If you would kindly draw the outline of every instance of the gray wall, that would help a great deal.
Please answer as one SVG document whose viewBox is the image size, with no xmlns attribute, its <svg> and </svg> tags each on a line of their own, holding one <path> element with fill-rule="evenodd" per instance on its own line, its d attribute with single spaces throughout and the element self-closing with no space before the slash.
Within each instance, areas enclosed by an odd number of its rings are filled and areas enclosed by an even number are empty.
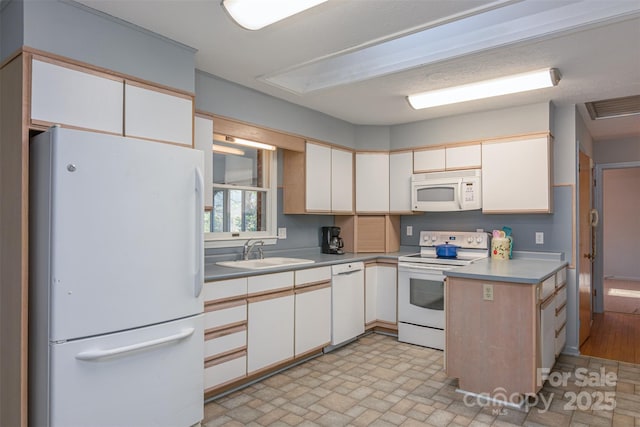
<svg viewBox="0 0 640 427">
<path fill-rule="evenodd" d="M 24 30 L 23 19 L 24 5 L 22 0 L 3 0 L 0 4 L 0 63 L 23 46 L 23 31 Z"/>
<path fill-rule="evenodd" d="M 24 0 L 24 45 L 41 50 L 71 58 L 139 78 L 189 92 L 195 92 L 194 74 L 196 50 L 123 21 L 68 0 Z"/>
<path fill-rule="evenodd" d="M 399 149 L 427 145 L 433 145 L 505 136 L 510 135 L 547 131 L 551 129 L 551 110 L 550 103 L 537 104 L 517 107 L 501 110 L 495 110 L 441 118 L 393 126 L 391 128 L 391 144 L 393 149 Z"/>
<path fill-rule="evenodd" d="M 640 263 L 638 263 L 638 254 L 640 254 L 640 219 L 637 213 L 640 202 L 640 167 L 619 169 L 608 169 L 603 171 L 603 206 L 602 221 L 604 239 L 603 246 L 604 277 L 614 277 L 624 279 L 640 280 Z"/>
<path fill-rule="evenodd" d="M 596 164 L 618 163 L 640 161 L 640 138 L 628 137 L 630 138 L 624 138 L 612 140 L 606 140 L 598 141 L 593 144 L 593 158 Z"/>
<path fill-rule="evenodd" d="M 196 108 L 203 111 L 302 136 L 353 148 L 355 147 L 355 126 L 349 123 L 315 111 L 307 109 L 236 84 L 196 69 L 195 79 L 196 91 Z"/>
</svg>

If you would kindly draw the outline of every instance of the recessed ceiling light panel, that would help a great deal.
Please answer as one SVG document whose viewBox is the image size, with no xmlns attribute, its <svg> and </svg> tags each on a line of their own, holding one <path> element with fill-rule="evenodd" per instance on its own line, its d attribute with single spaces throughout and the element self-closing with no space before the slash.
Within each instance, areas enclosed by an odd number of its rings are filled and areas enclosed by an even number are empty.
<svg viewBox="0 0 640 427">
<path fill-rule="evenodd" d="M 328 0 L 222 0 L 222 6 L 236 23 L 246 29 L 253 30 L 258 30 L 269 25 L 313 7 Z"/>
<path fill-rule="evenodd" d="M 530 72 L 489 80 L 458 86 L 425 92 L 408 96 L 407 98 L 411 106 L 415 109 L 421 109 L 481 99 L 544 88 L 555 86 L 560 79 L 560 75 L 557 69 L 552 68 Z"/>
</svg>

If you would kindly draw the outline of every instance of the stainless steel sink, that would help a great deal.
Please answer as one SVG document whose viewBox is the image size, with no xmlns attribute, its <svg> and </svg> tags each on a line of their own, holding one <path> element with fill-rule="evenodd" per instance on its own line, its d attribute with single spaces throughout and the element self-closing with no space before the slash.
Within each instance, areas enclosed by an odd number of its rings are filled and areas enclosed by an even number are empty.
<svg viewBox="0 0 640 427">
<path fill-rule="evenodd" d="M 315 261 L 307 259 L 282 257 L 267 257 L 269 258 L 260 259 L 242 260 L 217 262 L 217 265 L 228 267 L 248 269 L 264 269 L 297 265 L 314 263 Z"/>
</svg>

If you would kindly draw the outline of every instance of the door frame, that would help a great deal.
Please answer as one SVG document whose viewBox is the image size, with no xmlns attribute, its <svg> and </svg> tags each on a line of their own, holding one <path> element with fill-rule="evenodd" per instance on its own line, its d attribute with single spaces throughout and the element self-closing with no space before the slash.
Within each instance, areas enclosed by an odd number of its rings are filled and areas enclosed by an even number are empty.
<svg viewBox="0 0 640 427">
<path fill-rule="evenodd" d="M 595 203 L 594 207 L 598 211 L 600 218 L 599 226 L 595 229 L 596 245 L 596 254 L 603 254 L 603 242 L 604 234 L 602 225 L 604 218 L 603 201 L 604 197 L 603 190 L 603 171 L 607 169 L 620 169 L 636 167 L 640 167 L 640 161 L 632 162 L 595 164 Z M 604 310 L 604 304 L 603 300 L 604 294 L 604 256 L 596 256 L 595 259 L 592 280 L 592 285 L 596 293 L 594 300 L 593 313 L 602 313 Z"/>
</svg>

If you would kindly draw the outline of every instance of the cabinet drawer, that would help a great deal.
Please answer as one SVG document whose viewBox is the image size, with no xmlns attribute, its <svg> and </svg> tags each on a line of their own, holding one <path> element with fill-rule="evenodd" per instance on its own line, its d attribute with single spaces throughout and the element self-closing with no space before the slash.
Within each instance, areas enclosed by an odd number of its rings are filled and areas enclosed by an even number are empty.
<svg viewBox="0 0 640 427">
<path fill-rule="evenodd" d="M 209 301 L 224 300 L 242 296 L 246 296 L 247 290 L 247 278 L 239 278 L 237 279 L 232 279 L 205 283 L 203 294 L 205 303 Z"/>
<path fill-rule="evenodd" d="M 556 333 L 555 346 L 555 351 L 556 357 L 558 356 L 564 347 L 566 342 L 566 324 L 561 330 Z"/>
<path fill-rule="evenodd" d="M 556 303 L 556 309 L 560 309 L 563 305 L 566 305 L 567 297 L 567 288 L 568 287 L 564 286 L 557 290 L 556 299 L 555 298 Z"/>
<path fill-rule="evenodd" d="M 295 285 L 296 287 L 308 285 L 332 280 L 331 279 L 331 266 L 324 266 L 326 267 L 321 267 L 302 270 L 295 271 Z"/>
<path fill-rule="evenodd" d="M 294 274 L 292 270 L 288 272 L 269 274 L 258 276 L 253 276 L 248 278 L 248 295 L 254 295 L 268 292 L 288 289 L 292 289 L 294 284 Z"/>
<path fill-rule="evenodd" d="M 205 307 L 205 330 L 219 329 L 227 325 L 231 325 L 247 321 L 247 304 L 245 299 L 234 304 L 224 304 Z"/>
<path fill-rule="evenodd" d="M 556 274 L 556 287 L 560 287 L 566 283 L 566 279 L 567 269 L 566 267 L 559 270 Z"/>
<path fill-rule="evenodd" d="M 205 390 L 213 388 L 234 380 L 240 379 L 246 376 L 246 352 L 240 352 L 240 353 L 219 359 L 215 359 L 209 362 L 205 363 L 204 380 L 204 386 Z"/>
<path fill-rule="evenodd" d="M 235 350 L 241 350 L 246 349 L 247 339 L 246 325 L 241 326 L 205 335 L 204 352 L 205 358 L 229 353 Z"/>
<path fill-rule="evenodd" d="M 558 331 L 565 325 L 566 321 L 566 305 L 556 312 L 556 316 L 555 327 L 556 331 Z"/>
<path fill-rule="evenodd" d="M 544 301 L 545 300 L 555 292 L 555 275 L 552 275 L 552 276 L 543 281 L 541 285 L 540 292 L 540 301 Z"/>
</svg>

